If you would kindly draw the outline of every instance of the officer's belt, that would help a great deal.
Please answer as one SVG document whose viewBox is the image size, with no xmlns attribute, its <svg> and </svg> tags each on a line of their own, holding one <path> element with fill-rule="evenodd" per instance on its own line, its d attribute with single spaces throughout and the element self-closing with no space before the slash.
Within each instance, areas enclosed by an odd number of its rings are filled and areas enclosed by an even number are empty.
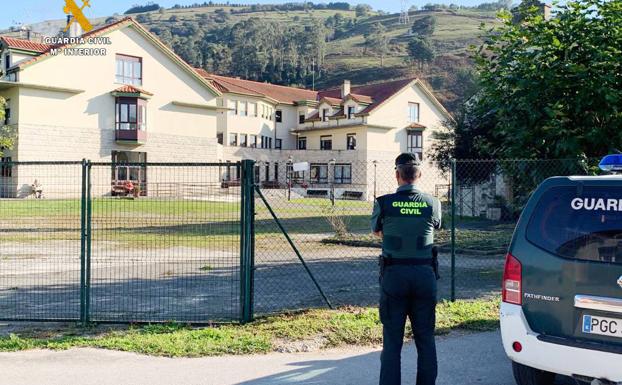
<svg viewBox="0 0 622 385">
<path fill-rule="evenodd" d="M 385 266 L 396 265 L 433 265 L 433 258 L 385 258 Z"/>
</svg>

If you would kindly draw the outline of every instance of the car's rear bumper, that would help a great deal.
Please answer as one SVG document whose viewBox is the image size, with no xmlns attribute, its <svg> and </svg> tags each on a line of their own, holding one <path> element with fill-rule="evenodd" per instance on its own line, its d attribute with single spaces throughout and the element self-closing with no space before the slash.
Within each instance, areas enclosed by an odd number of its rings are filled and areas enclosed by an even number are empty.
<svg viewBox="0 0 622 385">
<path fill-rule="evenodd" d="M 578 375 L 591 378 L 604 379 L 614 382 L 622 382 L 622 355 L 614 353 L 593 350 L 568 346 L 539 340 L 538 335 L 530 329 L 523 312 L 521 306 L 502 303 L 500 315 L 502 340 L 506 354 L 513 361 L 534 368 L 568 376 Z M 517 341 L 523 346 L 520 353 L 515 352 L 512 346 Z"/>
</svg>

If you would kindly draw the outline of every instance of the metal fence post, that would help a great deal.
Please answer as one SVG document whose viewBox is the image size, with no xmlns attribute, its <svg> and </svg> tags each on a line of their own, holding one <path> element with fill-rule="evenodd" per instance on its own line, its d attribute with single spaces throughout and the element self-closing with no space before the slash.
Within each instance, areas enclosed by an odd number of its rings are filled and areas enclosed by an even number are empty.
<svg viewBox="0 0 622 385">
<path fill-rule="evenodd" d="M 86 317 L 86 229 L 87 183 L 87 162 L 84 158 L 81 165 L 82 169 L 81 190 L 80 218 L 81 224 L 80 235 L 81 239 L 80 264 L 80 321 L 83 326 L 85 326 L 87 322 Z"/>
<path fill-rule="evenodd" d="M 241 186 L 241 211 L 240 222 L 241 226 L 240 239 L 240 292 L 241 322 L 246 323 L 253 320 L 253 294 L 254 248 L 254 225 L 255 215 L 254 200 L 255 162 L 252 160 L 243 160 L 241 166 L 242 179 Z"/>
<path fill-rule="evenodd" d="M 456 159 L 451 159 L 451 301 L 456 301 L 456 191 L 457 179 L 456 170 L 457 166 L 456 163 Z"/>
<path fill-rule="evenodd" d="M 92 249 L 92 182 L 91 177 L 92 165 L 90 159 L 87 163 L 87 175 L 86 218 L 86 261 L 85 298 L 85 322 L 89 324 L 90 320 L 91 288 L 91 267 L 92 263 L 91 259 Z"/>
</svg>

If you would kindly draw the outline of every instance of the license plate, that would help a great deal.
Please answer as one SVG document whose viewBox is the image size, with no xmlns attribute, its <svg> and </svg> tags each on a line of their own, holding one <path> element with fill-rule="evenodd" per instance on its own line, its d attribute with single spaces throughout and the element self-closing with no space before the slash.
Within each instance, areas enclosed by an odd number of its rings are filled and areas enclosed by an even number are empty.
<svg viewBox="0 0 622 385">
<path fill-rule="evenodd" d="M 583 324 L 582 329 L 583 333 L 617 337 L 622 338 L 622 319 L 615 319 L 604 317 L 588 315 L 583 315 Z"/>
</svg>

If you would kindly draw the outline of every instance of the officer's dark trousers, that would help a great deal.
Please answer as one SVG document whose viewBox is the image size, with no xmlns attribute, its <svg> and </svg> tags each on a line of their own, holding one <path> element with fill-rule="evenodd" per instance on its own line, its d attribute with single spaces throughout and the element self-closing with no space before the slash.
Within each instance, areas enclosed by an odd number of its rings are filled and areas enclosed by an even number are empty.
<svg viewBox="0 0 622 385">
<path fill-rule="evenodd" d="M 410 319 L 418 355 L 417 385 L 434 385 L 437 377 L 437 360 L 434 336 L 435 322 L 435 310 L 437 299 L 437 283 L 433 269 L 429 266 L 392 265 L 385 268 L 381 281 L 380 318 L 383 325 L 383 350 L 381 356 L 381 364 L 380 385 L 401 385 L 401 353 L 404 335 L 406 318 Z M 405 381 L 404 384 L 412 384 L 414 381 Z"/>
</svg>

